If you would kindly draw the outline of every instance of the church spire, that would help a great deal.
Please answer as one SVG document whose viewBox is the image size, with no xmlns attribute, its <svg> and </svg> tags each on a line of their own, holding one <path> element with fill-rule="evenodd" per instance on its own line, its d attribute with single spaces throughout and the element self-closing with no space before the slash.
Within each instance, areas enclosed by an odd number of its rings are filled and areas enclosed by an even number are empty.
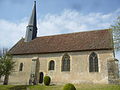
<svg viewBox="0 0 120 90">
<path fill-rule="evenodd" d="M 32 12 L 32 14 L 29 21 L 28 25 L 36 26 L 37 27 L 36 23 L 37 24 L 36 20 L 37 22 L 36 17 L 36 1 L 34 1 L 34 6 Z"/>
<path fill-rule="evenodd" d="M 26 31 L 25 42 L 28 42 L 36 38 L 37 36 L 37 24 L 36 11 L 36 1 L 34 1 L 34 4 L 31 17 L 30 18 L 28 25 L 26 29 Z"/>
</svg>

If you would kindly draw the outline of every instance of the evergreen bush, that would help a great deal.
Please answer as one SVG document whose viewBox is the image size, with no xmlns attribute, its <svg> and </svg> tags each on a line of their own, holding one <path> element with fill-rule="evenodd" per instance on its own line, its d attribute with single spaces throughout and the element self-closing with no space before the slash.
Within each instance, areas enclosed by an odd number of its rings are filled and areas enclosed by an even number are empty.
<svg viewBox="0 0 120 90">
<path fill-rule="evenodd" d="M 73 84 L 70 83 L 66 84 L 63 88 L 63 90 L 76 90 L 75 86 Z"/>
<path fill-rule="evenodd" d="M 49 76 L 45 76 L 44 79 L 44 84 L 47 86 L 49 86 L 51 81 L 51 78 Z"/>
</svg>

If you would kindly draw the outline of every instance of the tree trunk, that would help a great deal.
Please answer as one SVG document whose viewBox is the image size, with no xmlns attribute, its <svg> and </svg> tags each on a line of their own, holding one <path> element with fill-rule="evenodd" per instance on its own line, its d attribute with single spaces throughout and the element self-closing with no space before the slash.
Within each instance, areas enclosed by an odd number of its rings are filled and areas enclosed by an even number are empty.
<svg viewBox="0 0 120 90">
<path fill-rule="evenodd" d="M 8 85 L 8 81 L 9 75 L 5 75 L 4 81 L 3 85 Z"/>
<path fill-rule="evenodd" d="M 0 83 L 1 81 L 1 74 L 0 76 Z"/>
</svg>

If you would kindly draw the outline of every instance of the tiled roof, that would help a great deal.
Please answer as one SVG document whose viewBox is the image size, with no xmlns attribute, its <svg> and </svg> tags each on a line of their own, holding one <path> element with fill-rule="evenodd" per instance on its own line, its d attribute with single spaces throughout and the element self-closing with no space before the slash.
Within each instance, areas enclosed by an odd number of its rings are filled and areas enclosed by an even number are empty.
<svg viewBox="0 0 120 90">
<path fill-rule="evenodd" d="M 103 30 L 99 30 L 93 31 L 82 32 L 66 34 L 56 35 L 48 36 L 38 37 L 33 40 L 29 42 L 24 42 L 24 39 L 21 39 L 16 45 L 11 48 L 9 52 L 12 54 L 18 55 L 21 54 L 41 54 L 46 53 L 63 52 L 77 51 L 94 50 L 108 50 L 113 49 L 112 36 L 111 30 L 107 29 Z"/>
</svg>

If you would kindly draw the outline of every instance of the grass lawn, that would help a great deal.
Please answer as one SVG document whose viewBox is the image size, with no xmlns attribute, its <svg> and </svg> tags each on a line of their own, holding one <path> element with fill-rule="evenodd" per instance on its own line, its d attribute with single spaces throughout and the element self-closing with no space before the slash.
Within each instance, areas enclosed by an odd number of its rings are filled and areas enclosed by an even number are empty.
<svg viewBox="0 0 120 90">
<path fill-rule="evenodd" d="M 0 85 L 0 90 L 62 90 L 63 86 L 62 85 L 60 86 L 61 85 L 48 86 L 38 85 L 34 86 L 24 85 Z M 120 85 L 106 85 L 92 84 L 82 84 L 78 85 L 75 85 L 76 89 L 79 90 L 120 90 Z"/>
</svg>

